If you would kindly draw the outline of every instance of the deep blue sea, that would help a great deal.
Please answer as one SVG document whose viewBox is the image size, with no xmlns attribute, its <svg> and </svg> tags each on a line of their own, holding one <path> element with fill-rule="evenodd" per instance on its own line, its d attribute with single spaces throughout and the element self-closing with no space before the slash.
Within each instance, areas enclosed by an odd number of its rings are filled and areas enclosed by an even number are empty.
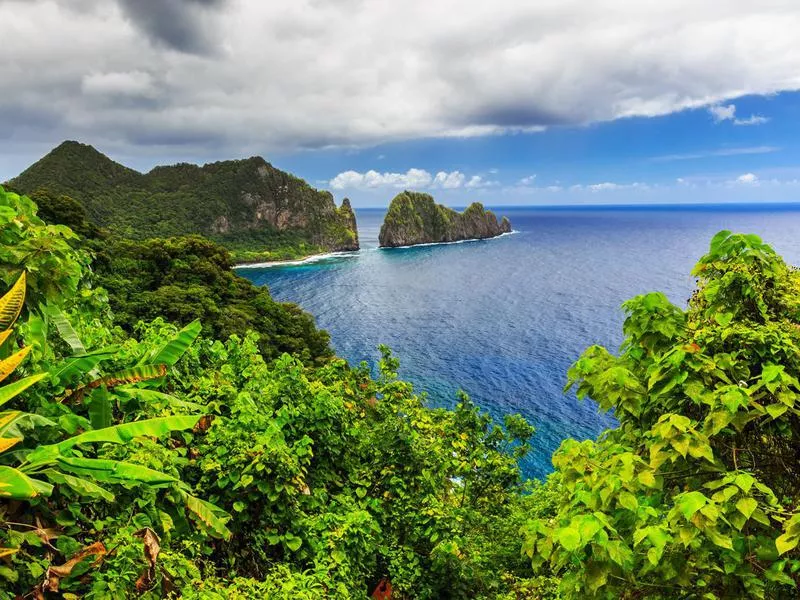
<svg viewBox="0 0 800 600">
<path fill-rule="evenodd" d="M 431 405 L 453 406 L 457 389 L 464 389 L 479 406 L 498 417 L 517 411 L 535 424 L 534 450 L 522 466 L 529 477 L 540 477 L 551 471 L 550 456 L 565 437 L 588 438 L 615 424 L 611 415 L 599 414 L 595 404 L 562 392 L 567 369 L 587 346 L 600 343 L 615 351 L 622 340 L 620 303 L 637 294 L 660 289 L 674 302 L 684 307 L 693 287 L 692 266 L 705 251 L 713 234 L 722 229 L 759 234 L 790 262 L 800 265 L 800 207 L 737 207 L 558 209 L 526 208 L 494 208 L 499 215 L 508 215 L 516 233 L 491 240 L 400 249 L 377 249 L 377 239 L 384 209 L 357 210 L 362 250 L 352 255 L 294 266 L 241 269 L 239 273 L 268 288 L 277 299 L 295 302 L 316 316 L 318 325 L 328 330 L 337 353 L 352 362 L 377 362 L 379 344 L 389 344 L 401 361 L 401 375 L 427 394 Z"/>
</svg>

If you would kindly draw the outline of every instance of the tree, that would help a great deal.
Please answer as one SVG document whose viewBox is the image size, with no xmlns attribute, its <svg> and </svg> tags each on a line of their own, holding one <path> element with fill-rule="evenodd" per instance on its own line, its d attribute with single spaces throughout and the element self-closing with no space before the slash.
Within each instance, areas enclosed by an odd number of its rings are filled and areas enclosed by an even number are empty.
<svg viewBox="0 0 800 600">
<path fill-rule="evenodd" d="M 620 427 L 604 433 L 596 442 L 565 441 L 552 459 L 563 484 L 557 515 L 529 522 L 524 547 L 536 567 L 548 565 L 563 577 L 561 590 L 567 598 L 779 597 L 798 587 L 800 523 L 796 505 L 800 495 L 800 403 L 800 276 L 756 236 L 722 232 L 713 237 L 710 250 L 693 269 L 699 285 L 686 312 L 671 304 L 663 294 L 646 294 L 626 302 L 625 341 L 619 357 L 598 346 L 590 347 L 569 371 L 570 385 L 577 385 L 579 396 L 594 398 L 603 410 L 613 410 Z"/>
</svg>

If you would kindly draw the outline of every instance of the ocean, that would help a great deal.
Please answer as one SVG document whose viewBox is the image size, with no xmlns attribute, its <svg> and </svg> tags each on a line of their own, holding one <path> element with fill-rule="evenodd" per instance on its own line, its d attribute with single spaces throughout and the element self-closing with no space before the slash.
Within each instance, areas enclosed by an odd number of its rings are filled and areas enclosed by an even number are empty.
<svg viewBox="0 0 800 600">
<path fill-rule="evenodd" d="M 238 273 L 269 289 L 275 298 L 296 303 L 314 315 L 318 325 L 330 332 L 335 352 L 353 363 L 378 361 L 378 344 L 387 344 L 401 361 L 400 373 L 435 406 L 454 406 L 458 389 L 465 390 L 477 405 L 499 419 L 509 413 L 522 413 L 536 428 L 532 451 L 522 464 L 526 477 L 543 477 L 552 470 L 550 456 L 564 438 L 590 439 L 616 423 L 612 415 L 599 413 L 596 404 L 563 392 L 567 369 L 588 345 L 601 344 L 615 352 L 622 340 L 622 302 L 635 295 L 659 290 L 683 308 L 695 284 L 689 273 L 715 233 L 722 229 L 759 234 L 792 264 L 800 264 L 800 205 L 785 206 L 545 208 L 524 207 L 492 208 L 510 219 L 515 233 L 489 240 L 398 249 L 379 249 L 377 239 L 385 209 L 357 209 L 361 251 L 297 265 L 241 269 Z"/>
</svg>

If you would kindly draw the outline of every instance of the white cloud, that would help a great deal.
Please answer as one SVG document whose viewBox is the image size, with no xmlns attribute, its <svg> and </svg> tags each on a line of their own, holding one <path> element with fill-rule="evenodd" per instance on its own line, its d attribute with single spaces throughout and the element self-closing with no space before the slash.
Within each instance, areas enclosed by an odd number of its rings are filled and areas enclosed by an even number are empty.
<svg viewBox="0 0 800 600">
<path fill-rule="evenodd" d="M 733 103 L 725 106 L 717 105 L 711 106 L 708 110 L 715 122 L 720 123 L 724 121 L 731 121 L 735 125 L 744 126 L 764 124 L 768 122 L 769 118 L 759 115 L 752 115 L 746 119 L 736 118 L 736 107 Z"/>
<path fill-rule="evenodd" d="M 611 191 L 631 189 L 649 189 L 649 187 L 646 183 L 635 182 L 628 184 L 623 184 L 612 182 L 603 182 L 600 183 L 583 186 L 590 191 L 595 192 Z"/>
<path fill-rule="evenodd" d="M 92 73 L 84 76 L 81 85 L 82 91 L 86 94 L 109 95 L 151 95 L 154 91 L 152 76 L 142 71 L 131 71 L 128 72 Z"/>
<path fill-rule="evenodd" d="M 716 123 L 728 120 L 732 120 L 735 118 L 736 106 L 730 103 L 729 105 L 723 106 L 718 105 L 709 107 L 709 112 Z"/>
<path fill-rule="evenodd" d="M 739 176 L 736 180 L 737 183 L 750 185 L 754 184 L 758 182 L 758 177 L 753 173 L 746 173 Z"/>
<path fill-rule="evenodd" d="M 404 173 L 388 172 L 378 172 L 374 170 L 370 170 L 363 173 L 352 170 L 341 172 L 328 182 L 333 189 L 339 190 L 353 188 L 360 189 L 389 188 L 404 189 L 456 189 L 462 187 L 466 176 L 458 170 L 450 172 L 440 171 L 433 175 L 425 169 L 412 168 Z"/>
<path fill-rule="evenodd" d="M 665 155 L 652 157 L 649 160 L 656 162 L 663 162 L 683 160 L 690 160 L 714 157 L 734 156 L 771 153 L 780 151 L 781 148 L 773 146 L 757 146 L 753 147 L 724 148 L 693 153 Z"/>
<path fill-rule="evenodd" d="M 486 183 L 481 176 L 475 175 L 470 178 L 466 185 L 467 188 L 476 188 L 483 187 Z"/>
<path fill-rule="evenodd" d="M 519 180 L 518 185 L 525 186 L 531 186 L 535 184 L 535 181 L 537 176 L 535 173 L 534 175 L 526 176 Z"/>
<path fill-rule="evenodd" d="M 752 115 L 746 119 L 735 119 L 734 122 L 735 125 L 742 125 L 746 126 L 751 125 L 758 125 L 763 124 L 769 122 L 769 118 L 759 115 Z"/>
<path fill-rule="evenodd" d="M 441 171 L 436 174 L 433 183 L 433 187 L 439 187 L 445 189 L 453 189 L 461 187 L 465 177 L 460 171 L 454 171 L 449 173 Z"/>
<path fill-rule="evenodd" d="M 134 0 L 98 2 L 67 0 L 32 0 L 0 3 L 4 50 L 0 77 L 15 87 L 0 99 L 0 128 L 17 154 L 23 142 L 55 143 L 64 138 L 84 139 L 120 156 L 159 151 L 186 159 L 211 155 L 216 157 L 333 146 L 357 146 L 434 136 L 474 136 L 536 131 L 554 124 L 581 124 L 632 116 L 655 116 L 689 108 L 728 106 L 727 101 L 738 96 L 800 89 L 800 54 L 797 50 L 800 10 L 796 0 L 729 0 L 721 12 L 719 2 L 667 0 L 658 3 L 615 0 L 540 2 L 497 0 L 491 4 L 450 0 L 407 0 L 403 2 L 260 0 L 173 2 L 160 4 L 194 6 L 183 20 L 164 21 L 149 17 Z M 108 102 L 111 93 L 127 95 L 124 102 Z M 755 124 L 750 116 L 739 124 Z"/>
</svg>

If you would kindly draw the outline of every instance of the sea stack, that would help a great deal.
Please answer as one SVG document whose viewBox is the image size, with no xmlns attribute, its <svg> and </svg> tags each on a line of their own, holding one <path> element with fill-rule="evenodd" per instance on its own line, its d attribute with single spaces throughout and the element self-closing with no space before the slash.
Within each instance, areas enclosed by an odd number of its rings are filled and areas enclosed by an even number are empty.
<svg viewBox="0 0 800 600">
<path fill-rule="evenodd" d="M 505 216 L 499 223 L 496 216 L 477 202 L 473 203 L 462 213 L 436 203 L 430 194 L 404 191 L 392 200 L 380 231 L 379 238 L 379 247 L 396 247 L 430 243 L 452 242 L 466 240 L 491 238 L 511 231 L 511 224 Z"/>
</svg>

